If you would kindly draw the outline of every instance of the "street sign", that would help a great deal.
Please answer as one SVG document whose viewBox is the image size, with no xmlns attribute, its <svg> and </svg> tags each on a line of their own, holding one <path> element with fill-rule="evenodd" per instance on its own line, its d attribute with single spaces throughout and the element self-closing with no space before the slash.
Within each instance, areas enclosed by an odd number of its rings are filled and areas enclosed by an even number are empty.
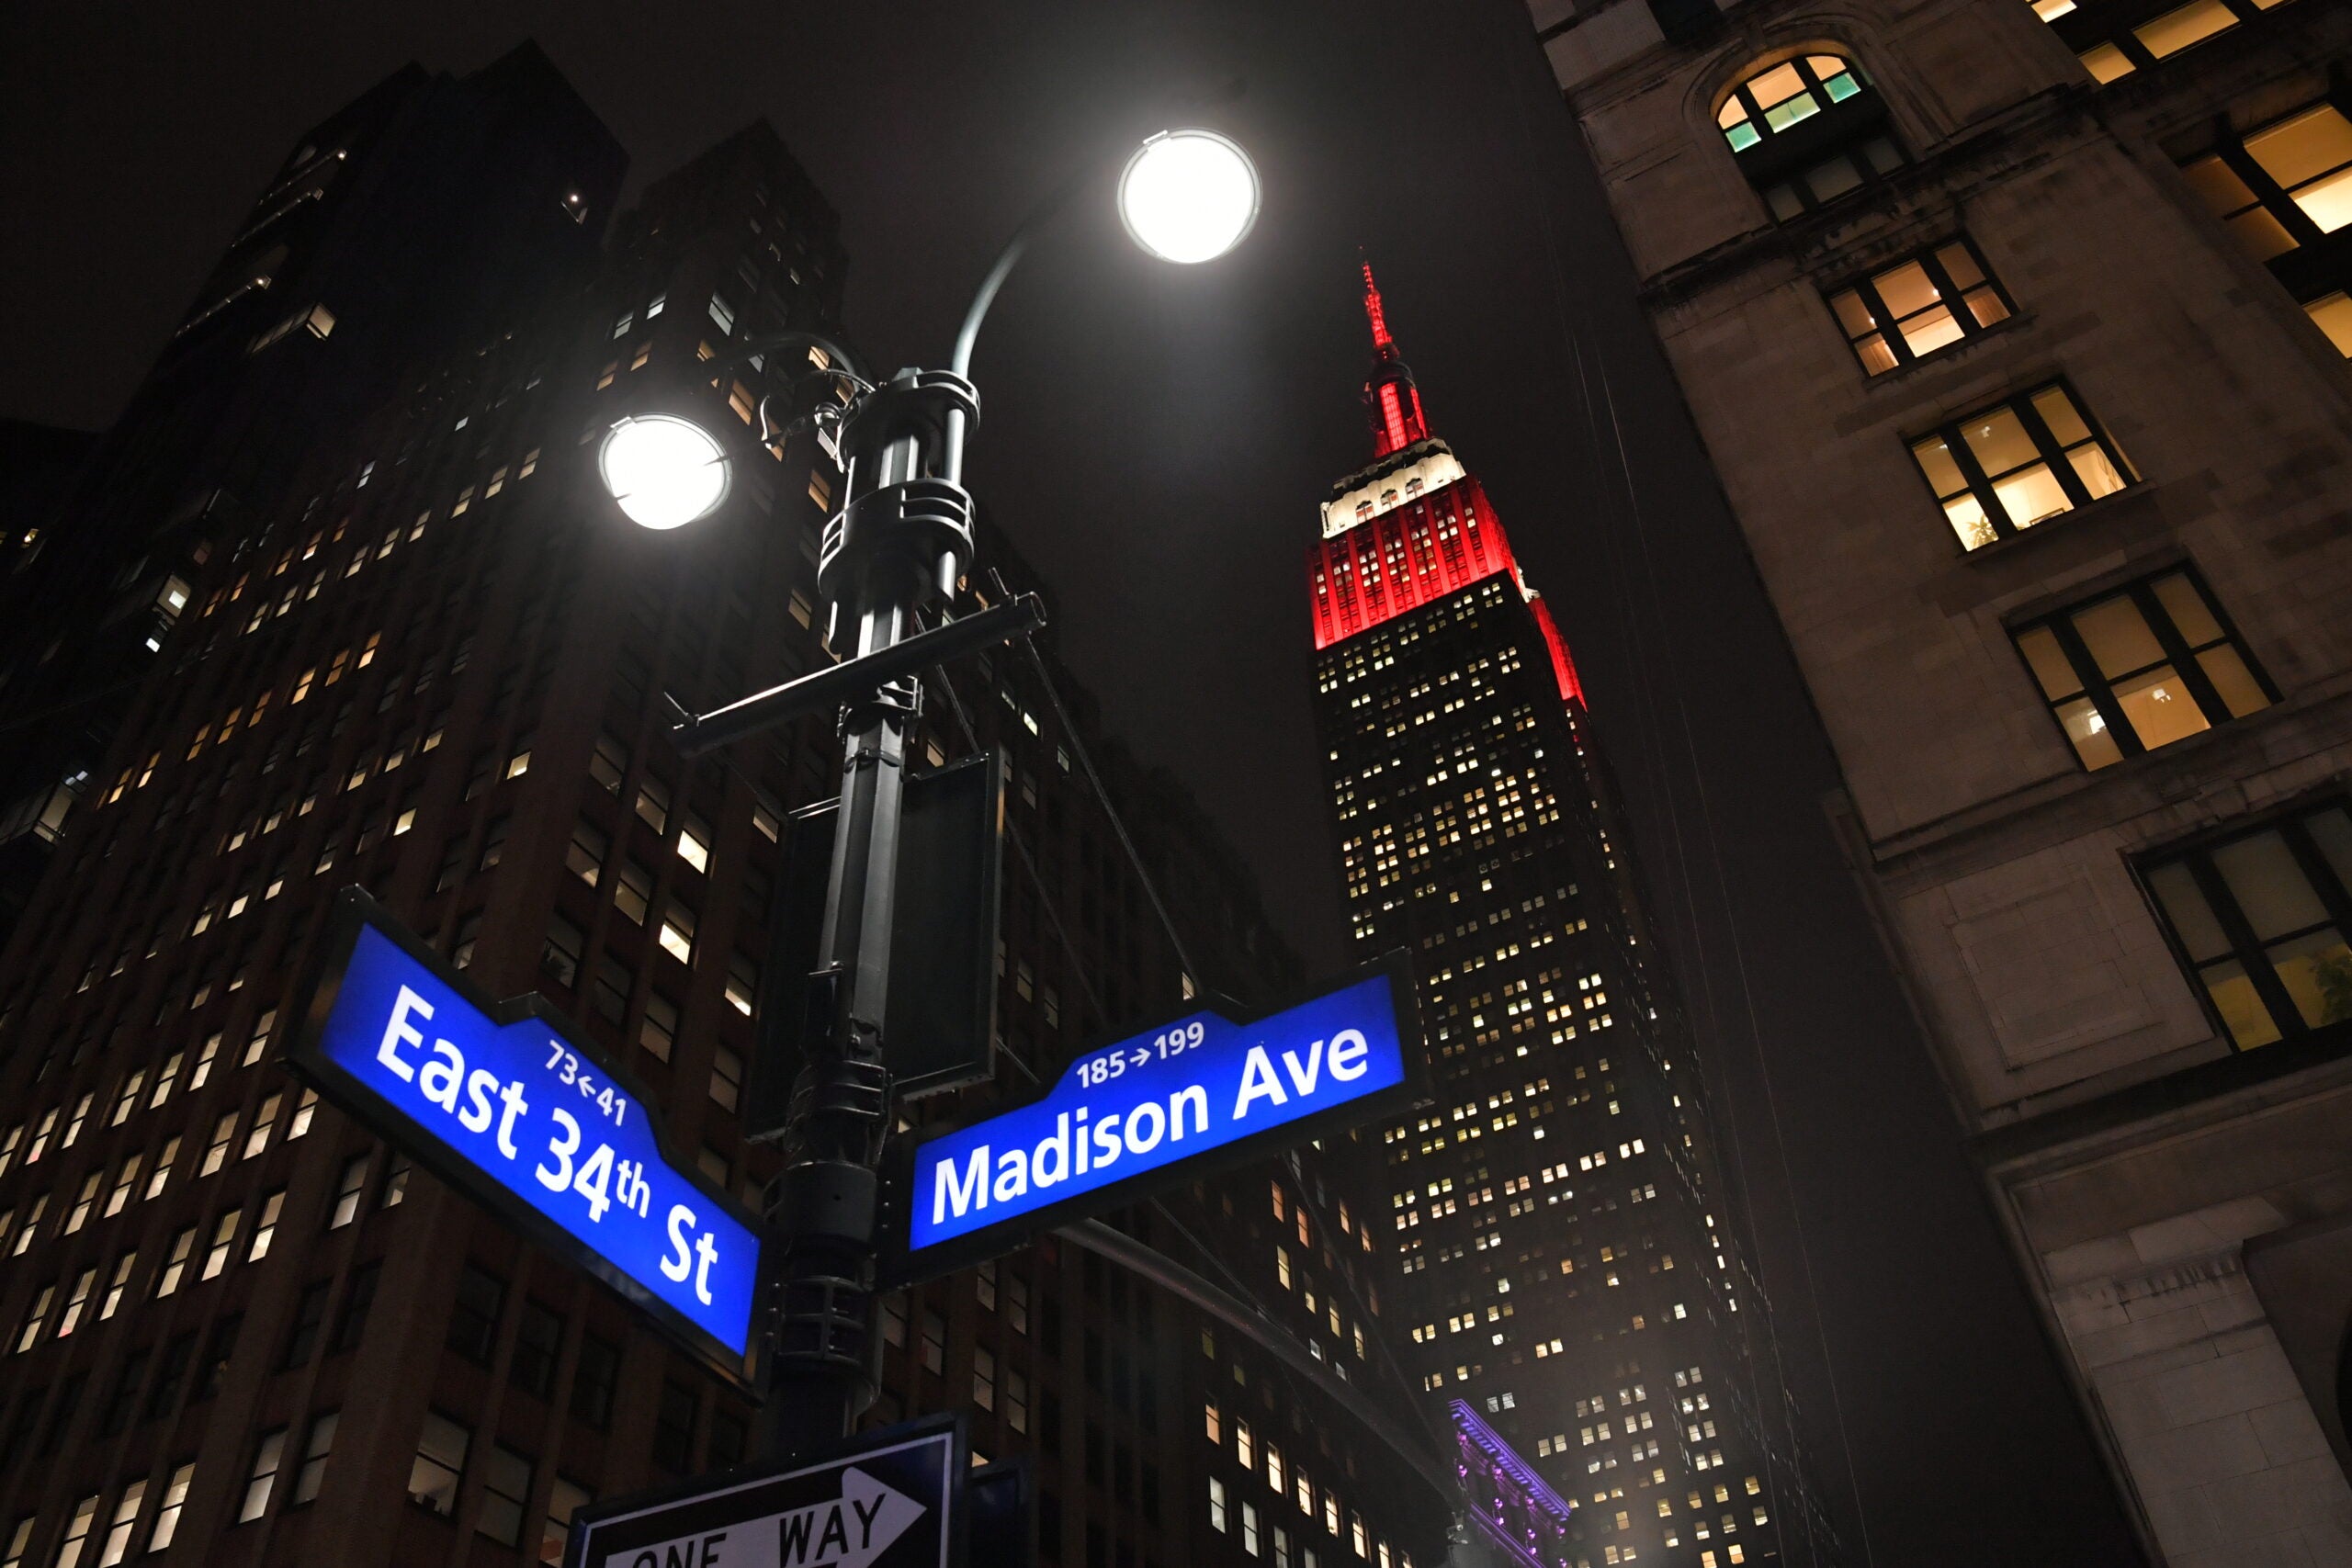
<svg viewBox="0 0 2352 1568">
<path fill-rule="evenodd" d="M 700 1479 L 665 1491 L 603 1504 L 575 1514 L 564 1568 L 956 1568 L 963 1560 L 968 1445 L 960 1417 L 943 1416 L 877 1429 L 820 1457 Z"/>
<path fill-rule="evenodd" d="M 903 1251 L 885 1261 L 892 1283 L 922 1279 L 996 1255 L 1037 1230 L 1136 1201 L 1173 1182 L 1365 1121 L 1419 1099 L 1420 1053 L 1409 976 L 1401 953 L 1317 995 L 1267 1015 L 1237 1021 L 1204 1009 L 1079 1055 L 1038 1100 L 911 1145 L 896 1193 L 903 1212 Z"/>
<path fill-rule="evenodd" d="M 750 1352 L 761 1247 L 755 1221 L 665 1148 L 656 1110 L 536 994 L 492 1003 L 358 888 L 342 892 L 288 1063 L 354 1115 L 531 1239 L 605 1279 L 705 1359 L 741 1377 Z"/>
</svg>

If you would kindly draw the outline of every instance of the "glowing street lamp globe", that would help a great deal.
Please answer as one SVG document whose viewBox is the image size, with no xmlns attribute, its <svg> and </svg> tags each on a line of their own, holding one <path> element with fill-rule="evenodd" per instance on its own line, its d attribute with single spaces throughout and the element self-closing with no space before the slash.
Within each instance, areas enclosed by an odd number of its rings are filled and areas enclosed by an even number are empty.
<svg viewBox="0 0 2352 1568">
<path fill-rule="evenodd" d="M 648 529 L 668 530 L 694 523 L 718 510 L 731 488 L 731 462 L 717 436 L 693 422 L 672 414 L 625 416 L 611 427 L 600 446 L 598 461 L 602 480 L 625 515 Z"/>
<path fill-rule="evenodd" d="M 1214 259 L 1235 248 L 1252 228 L 1260 205 L 1260 184 L 1255 167 L 1237 142 L 1204 129 L 1164 131 L 1150 137 L 1128 162 L 1118 184 L 1118 205 L 1123 222 L 1136 242 L 1153 255 L 1176 264 L 1197 264 Z"/>
</svg>

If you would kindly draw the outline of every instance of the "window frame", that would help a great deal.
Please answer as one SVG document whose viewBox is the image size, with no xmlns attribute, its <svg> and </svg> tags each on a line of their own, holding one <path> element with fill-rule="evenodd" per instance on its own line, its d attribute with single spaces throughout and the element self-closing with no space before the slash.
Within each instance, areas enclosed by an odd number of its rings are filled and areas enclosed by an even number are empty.
<svg viewBox="0 0 2352 1568">
<path fill-rule="evenodd" d="M 1800 49 L 1762 64 L 1749 63 L 1715 102 L 1710 123 L 1775 223 L 1792 222 L 1881 183 L 1909 159 L 1894 130 L 1891 107 L 1872 75 L 1842 44 Z M 1793 67 L 1804 93 L 1812 95 L 1819 107 L 1814 112 L 1774 130 L 1751 85 L 1784 66 Z M 1807 177 L 1815 171 L 1841 159 L 1856 177 L 1854 184 L 1826 197 L 1816 197 Z M 1841 98 L 1834 97 L 1811 62 L 1823 56 L 1838 59 L 1859 90 Z M 1745 146 L 1735 145 L 1721 115 L 1736 100 L 1758 139 Z M 1870 143 L 1885 141 L 1893 159 L 1884 168 L 1864 154 Z M 1773 191 L 1790 190 L 1797 205 L 1785 214 L 1774 205 Z"/>
<path fill-rule="evenodd" d="M 2180 160 L 2178 165 L 2196 207 L 2224 231 L 2230 243 L 2268 271 L 2304 310 L 2335 295 L 2352 293 L 2352 224 L 2323 231 L 2288 187 L 2280 184 L 2249 149 L 2249 143 L 2323 107 L 2352 121 L 2352 85 L 2332 81 L 2325 91 L 2259 123 L 2241 128 L 2217 118 L 2211 141 L 2201 151 Z M 2252 204 L 2222 210 L 2208 197 L 2191 171 L 2210 159 L 2216 162 L 2254 198 Z M 2263 256 L 2232 226 L 2249 214 L 2259 212 L 2294 242 L 2290 249 Z M 2340 165 L 2293 188 L 2304 189 L 2342 172 Z"/>
<path fill-rule="evenodd" d="M 2208 732 L 2237 719 L 2203 669 L 2197 655 L 2222 645 L 2233 649 L 2271 706 L 2281 702 L 2280 693 L 2248 648 L 2244 637 L 2203 577 L 2190 562 L 2180 561 L 2143 573 L 2126 582 L 2005 626 L 2030 685 L 2084 773 L 2098 773 L 2166 748 L 2147 748 L 2114 692 L 2115 683 L 2156 667 L 2149 666 L 2112 677 L 2106 674 L 2072 623 L 2072 618 L 2119 598 L 2130 597 L 2170 665 L 2206 718 Z M 2155 594 L 2155 583 L 2176 576 L 2187 579 L 2222 633 L 2218 640 L 2192 646 Z M 2089 700 L 2120 754 L 2117 761 L 2093 768 L 2084 761 L 2059 713 L 2060 705 L 2078 699 Z M 2083 687 L 2077 695 L 2050 698 L 2022 646 L 2025 635 L 2047 628 Z"/>
<path fill-rule="evenodd" d="M 1902 254 L 1822 291 L 1835 324 L 1867 377 L 1872 380 L 1941 355 L 1985 335 L 2016 318 L 2018 308 L 1971 236 L 1962 231 Z M 1898 316 L 1887 306 L 1877 286 L 1878 281 L 1913 264 L 1920 265 L 1962 336 L 1922 355 L 1910 349 L 1902 323 L 1914 318 Z M 1976 265 L 1984 288 L 1989 288 L 2005 313 L 1991 324 L 1978 324 L 1966 297 L 1972 290 L 1957 285 L 1940 256 L 1955 245 L 1964 248 Z M 1838 299 L 1849 293 L 1855 295 L 1873 325 L 1859 338 L 1849 330 L 1838 308 Z M 1871 369 L 1862 354 L 1862 344 L 1874 335 L 1884 344 L 1894 362 L 1883 369 Z"/>
<path fill-rule="evenodd" d="M 2154 55 L 2137 30 L 2195 4 L 2199 0 L 2077 0 L 2055 17 L 2041 16 L 2038 5 L 2035 12 L 2100 87 L 2160 64 L 2240 27 L 2258 22 L 2279 0 L 2266 7 L 2256 0 L 2216 0 L 2233 18 L 2229 25 L 2162 55 Z M 2126 62 L 2127 70 L 2102 77 L 2088 58 L 2103 48 L 2111 50 Z"/>
<path fill-rule="evenodd" d="M 458 1509 L 476 1433 L 462 1422 L 437 1408 L 428 1406 L 412 1450 L 410 1472 L 403 1484 L 403 1495 L 411 1506 L 444 1519 L 454 1519 Z M 435 1421 L 458 1435 L 457 1458 L 454 1465 L 425 1449 L 429 1438 L 436 1435 L 434 1430 Z M 442 1488 L 436 1487 L 433 1492 L 420 1493 L 415 1489 L 421 1465 L 447 1473 L 447 1509 L 437 1506 L 434 1500 Z"/>
<path fill-rule="evenodd" d="M 2102 423 L 2093 414 L 2068 378 L 2061 376 L 2036 381 L 2003 398 L 1973 406 L 1966 412 L 1906 437 L 1904 445 L 1914 468 L 1964 557 L 2028 535 L 2073 512 L 2125 492 L 2143 482 Z M 1966 438 L 1965 427 L 1976 420 L 2002 412 L 2011 412 L 2070 502 L 2067 509 L 2022 526 L 2010 523 L 2006 506 Z M 2091 439 L 2124 482 L 2106 496 L 2092 496 L 2066 454 L 2069 450 L 2050 428 L 2033 400 L 2052 389 L 2062 392 L 2089 432 Z M 1952 497 L 1940 496 L 1918 457 L 1918 447 L 1932 439 L 1941 439 L 1966 487 Z M 1962 540 L 1946 506 L 1962 492 L 1975 500 L 1996 536 L 1985 544 L 1971 546 Z"/>
<path fill-rule="evenodd" d="M 2340 875 L 2311 832 L 2308 822 L 2334 809 L 2352 814 L 2352 796 L 2332 792 L 2301 799 L 2290 807 L 2226 823 L 2188 839 L 2158 846 L 2128 857 L 2131 874 L 2183 976 L 2220 1037 L 2234 1054 L 2308 1041 L 2333 1031 L 2352 1036 L 2352 1018 L 2309 1025 L 2267 956 L 2268 951 L 2330 927 L 2352 940 L 2352 884 Z M 2221 852 L 2244 841 L 2276 832 L 2327 918 L 2323 922 L 2265 939 L 2256 932 L 2213 858 Z M 2230 944 L 2226 953 L 2197 959 L 2174 923 L 2154 878 L 2173 866 L 2182 866 Z M 2278 1031 L 2274 1041 L 2241 1045 L 2200 971 L 2228 962 L 2236 962 Z"/>
</svg>

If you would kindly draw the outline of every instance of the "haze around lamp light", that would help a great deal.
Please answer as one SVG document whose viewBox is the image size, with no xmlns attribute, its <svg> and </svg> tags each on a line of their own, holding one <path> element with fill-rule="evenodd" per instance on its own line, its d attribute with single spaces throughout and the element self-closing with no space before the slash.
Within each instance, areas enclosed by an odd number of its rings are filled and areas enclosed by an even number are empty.
<svg viewBox="0 0 2352 1568">
<path fill-rule="evenodd" d="M 1254 165 L 1237 142 L 1204 129 L 1160 132 L 1148 139 L 1129 161 L 1118 183 L 1118 208 L 1126 231 L 1146 251 L 1166 261 L 1189 265 L 1213 260 L 1237 247 L 1253 225 L 1260 206 L 1260 183 Z"/>
<path fill-rule="evenodd" d="M 602 481 L 626 517 L 648 529 L 667 530 L 688 525 L 710 514 L 723 502 L 731 486 L 731 462 L 717 437 L 695 423 L 673 414 L 626 416 L 613 425 L 599 446 L 598 466 Z"/>
</svg>

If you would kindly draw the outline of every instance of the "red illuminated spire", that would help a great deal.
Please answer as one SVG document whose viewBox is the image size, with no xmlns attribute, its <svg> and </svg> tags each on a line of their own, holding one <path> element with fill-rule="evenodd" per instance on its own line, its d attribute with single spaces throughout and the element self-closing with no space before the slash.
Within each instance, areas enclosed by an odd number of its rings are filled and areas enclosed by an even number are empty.
<svg viewBox="0 0 2352 1568">
<path fill-rule="evenodd" d="M 1362 264 L 1364 290 L 1363 300 L 1376 354 L 1376 364 L 1364 387 L 1364 400 L 1374 435 L 1376 459 L 1427 438 L 1429 434 L 1411 372 L 1404 363 L 1385 322 L 1384 308 L 1368 259 Z"/>
<path fill-rule="evenodd" d="M 1395 347 L 1386 325 L 1381 298 L 1368 260 L 1361 264 L 1364 283 L 1364 307 L 1371 324 L 1374 344 L 1386 358 Z"/>
</svg>

